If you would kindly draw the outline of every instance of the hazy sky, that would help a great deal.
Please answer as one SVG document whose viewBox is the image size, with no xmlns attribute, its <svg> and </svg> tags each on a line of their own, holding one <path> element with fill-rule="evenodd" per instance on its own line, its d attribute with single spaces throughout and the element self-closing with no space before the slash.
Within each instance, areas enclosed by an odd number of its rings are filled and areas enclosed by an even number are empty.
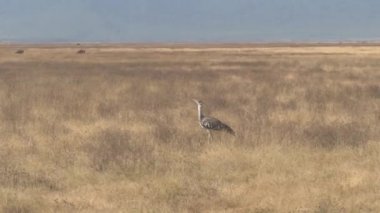
<svg viewBox="0 0 380 213">
<path fill-rule="evenodd" d="M 316 41 L 380 39 L 380 0 L 375 0 L 0 0 L 0 41 L 58 42 L 75 41 L 146 42 L 249 42 L 272 41 Z"/>
</svg>

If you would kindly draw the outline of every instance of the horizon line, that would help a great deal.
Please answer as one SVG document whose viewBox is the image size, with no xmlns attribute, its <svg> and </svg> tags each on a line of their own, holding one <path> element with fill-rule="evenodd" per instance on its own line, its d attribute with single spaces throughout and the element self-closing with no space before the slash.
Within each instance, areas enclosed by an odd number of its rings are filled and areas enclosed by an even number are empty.
<svg viewBox="0 0 380 213">
<path fill-rule="evenodd" d="M 197 45 L 249 45 L 298 45 L 332 45 L 336 44 L 343 45 L 372 45 L 376 44 L 380 45 L 380 39 L 375 39 L 371 40 L 356 40 L 318 41 L 304 41 L 302 40 L 298 41 L 294 40 L 286 41 L 265 41 L 243 42 L 223 42 L 219 41 L 211 42 L 205 42 L 199 41 L 195 42 L 191 41 L 187 42 L 130 42 L 108 41 L 49 41 L 43 42 L 21 41 L 0 41 L 0 45 L 63 45 L 75 45 L 79 47 L 81 45 L 115 45 L 150 46 L 166 46 Z"/>
</svg>

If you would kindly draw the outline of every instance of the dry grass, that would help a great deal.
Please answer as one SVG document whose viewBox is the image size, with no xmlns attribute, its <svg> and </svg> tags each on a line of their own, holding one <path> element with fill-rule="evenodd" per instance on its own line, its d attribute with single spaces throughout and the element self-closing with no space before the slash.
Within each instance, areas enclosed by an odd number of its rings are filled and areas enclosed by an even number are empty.
<svg viewBox="0 0 380 213">
<path fill-rule="evenodd" d="M 208 48 L 185 46 L 165 48 L 161 47 L 115 46 L 87 46 L 85 55 L 76 54 L 77 48 L 60 46 L 52 47 L 25 46 L 25 55 L 16 55 L 14 46 L 0 46 L 0 136 L 2 145 L 0 151 L 0 209 L 4 212 L 380 212 L 380 166 L 380 71 L 380 48 L 375 46 L 278 47 L 252 46 L 246 48 L 229 46 Z M 198 98 L 206 103 L 207 110 L 232 126 L 238 134 L 236 139 L 219 133 L 212 143 L 207 143 L 207 134 L 198 126 L 195 106 L 191 98 Z"/>
</svg>

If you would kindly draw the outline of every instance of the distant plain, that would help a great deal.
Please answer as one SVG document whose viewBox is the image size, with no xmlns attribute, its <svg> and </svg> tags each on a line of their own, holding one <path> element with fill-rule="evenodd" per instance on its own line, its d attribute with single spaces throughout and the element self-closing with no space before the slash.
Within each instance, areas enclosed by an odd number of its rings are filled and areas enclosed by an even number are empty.
<svg viewBox="0 0 380 213">
<path fill-rule="evenodd" d="M 76 45 L 4 45 L 0 46 L 0 211 L 5 212 L 380 212 L 380 45 L 362 45 L 307 44 L 217 45 L 96 45 L 92 44 Z M 207 132 L 198 125 L 196 106 L 192 98 L 203 100 L 207 114 L 218 118 L 230 125 L 237 133 L 236 137 L 216 132 L 213 141 L 207 141 Z M 87 50 L 85 54 L 76 54 L 79 49 Z M 14 54 L 19 49 L 24 49 L 24 54 Z"/>
</svg>

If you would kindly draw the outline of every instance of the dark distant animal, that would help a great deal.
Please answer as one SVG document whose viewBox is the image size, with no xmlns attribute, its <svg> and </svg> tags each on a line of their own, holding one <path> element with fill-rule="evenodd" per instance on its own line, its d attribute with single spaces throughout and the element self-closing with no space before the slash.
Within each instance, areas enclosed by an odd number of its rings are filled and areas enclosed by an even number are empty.
<svg viewBox="0 0 380 213">
<path fill-rule="evenodd" d="M 85 50 L 81 49 L 77 51 L 77 54 L 85 54 L 87 52 Z"/>
<path fill-rule="evenodd" d="M 24 50 L 22 49 L 17 50 L 15 53 L 18 54 L 23 54 L 24 52 Z"/>
<path fill-rule="evenodd" d="M 193 101 L 197 104 L 198 108 L 198 117 L 200 126 L 208 131 L 209 137 L 209 139 L 212 139 L 212 135 L 211 130 L 216 131 L 224 131 L 230 134 L 235 136 L 235 133 L 233 129 L 226 124 L 215 118 L 207 116 L 204 115 L 202 109 L 203 103 L 202 101 L 193 99 Z"/>
</svg>

